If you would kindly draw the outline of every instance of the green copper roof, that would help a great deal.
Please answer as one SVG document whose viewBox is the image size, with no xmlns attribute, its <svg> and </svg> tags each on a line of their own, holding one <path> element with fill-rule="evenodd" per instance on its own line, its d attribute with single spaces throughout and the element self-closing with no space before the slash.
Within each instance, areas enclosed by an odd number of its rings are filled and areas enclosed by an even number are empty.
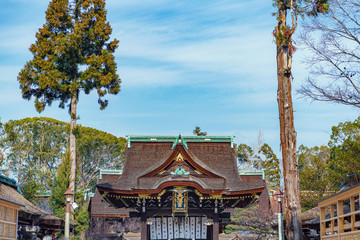
<svg viewBox="0 0 360 240">
<path fill-rule="evenodd" d="M 185 145 L 186 149 L 187 148 L 187 144 L 185 143 L 192 142 L 230 142 L 232 148 L 234 144 L 234 140 L 235 136 L 180 136 L 182 135 L 176 136 L 151 136 L 131 135 L 127 135 L 128 143 L 128 148 L 130 148 L 131 144 L 131 142 L 172 142 L 174 143 L 173 147 L 178 143 L 179 139 L 182 139 L 181 143 Z"/>
<path fill-rule="evenodd" d="M 265 174 L 264 170 L 250 170 L 252 171 L 246 170 L 239 170 L 239 175 L 261 175 L 263 179 L 264 181 L 265 179 Z"/>
<path fill-rule="evenodd" d="M 37 190 L 35 194 L 37 197 L 43 197 L 52 196 L 52 191 L 50 190 Z"/>
<path fill-rule="evenodd" d="M 110 170 L 100 169 L 99 177 L 101 181 L 102 177 L 103 174 L 108 175 L 118 175 L 122 174 L 122 170 Z"/>
<path fill-rule="evenodd" d="M 17 189 L 18 192 L 20 192 L 20 188 L 16 181 L 16 180 L 13 179 L 6 176 L 0 174 L 0 185 L 1 183 L 1 182 L 11 186 Z"/>
</svg>

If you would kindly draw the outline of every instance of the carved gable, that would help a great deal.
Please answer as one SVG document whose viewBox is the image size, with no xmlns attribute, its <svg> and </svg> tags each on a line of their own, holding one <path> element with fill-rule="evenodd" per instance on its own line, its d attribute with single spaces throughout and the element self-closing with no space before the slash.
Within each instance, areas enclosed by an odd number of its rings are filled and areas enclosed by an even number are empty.
<svg viewBox="0 0 360 240">
<path fill-rule="evenodd" d="M 203 175 L 203 173 L 190 164 L 188 160 L 180 153 L 182 152 L 178 152 L 178 153 L 175 157 L 170 163 L 170 164 L 158 173 L 157 175 L 164 175 L 162 176 L 171 175 Z"/>
</svg>

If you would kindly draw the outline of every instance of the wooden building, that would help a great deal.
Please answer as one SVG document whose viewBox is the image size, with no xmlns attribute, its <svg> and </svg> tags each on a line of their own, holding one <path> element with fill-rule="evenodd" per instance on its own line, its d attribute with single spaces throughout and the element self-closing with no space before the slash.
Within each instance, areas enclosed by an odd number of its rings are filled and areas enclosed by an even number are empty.
<svg viewBox="0 0 360 240">
<path fill-rule="evenodd" d="M 18 212 L 20 208 L 22 205 L 4 198 L 0 198 L 0 239 L 6 239 L 10 240 L 17 239 L 18 219 Z"/>
<path fill-rule="evenodd" d="M 1 202 L 0 200 L 0 222 L 9 220 L 1 220 L 1 219 L 8 218 L 14 220 L 15 217 L 14 212 L 16 208 L 17 210 L 16 219 L 18 223 L 18 228 L 15 229 L 15 232 L 18 232 L 20 238 L 35 237 L 42 237 L 51 235 L 58 231 L 62 231 L 64 227 L 64 221 L 52 214 L 41 209 L 30 202 L 21 195 L 19 188 L 15 180 L 2 175 L 0 175 L 0 197 L 3 201 L 7 202 L 7 206 L 11 205 L 13 210 L 8 210 L 10 215 L 7 214 L 3 215 Z M 7 239 L 1 236 L 2 231 L 0 225 L 0 239 Z M 11 226 L 15 226 L 14 224 Z"/>
<path fill-rule="evenodd" d="M 268 207 L 268 201 L 265 180 L 260 176 L 240 176 L 238 171 L 236 153 L 236 147 L 233 142 L 233 137 L 212 137 L 206 136 L 202 137 L 192 136 L 187 137 L 151 136 L 147 137 L 141 136 L 128 136 L 128 145 L 125 152 L 125 162 L 123 172 L 115 181 L 103 182 L 97 185 L 97 190 L 107 202 L 118 208 L 135 209 L 129 214 L 141 216 L 141 239 L 208 239 L 219 240 L 219 224 L 222 218 L 230 216 L 224 212 L 239 207 L 243 207 L 259 199 L 264 206 Z"/>
<path fill-rule="evenodd" d="M 360 239 L 360 210 L 359 205 L 360 185 L 353 186 L 349 189 L 342 191 L 317 203 L 320 210 L 320 231 L 321 239 L 332 240 L 341 240 Z M 331 212 L 328 215 L 327 212 Z"/>
</svg>

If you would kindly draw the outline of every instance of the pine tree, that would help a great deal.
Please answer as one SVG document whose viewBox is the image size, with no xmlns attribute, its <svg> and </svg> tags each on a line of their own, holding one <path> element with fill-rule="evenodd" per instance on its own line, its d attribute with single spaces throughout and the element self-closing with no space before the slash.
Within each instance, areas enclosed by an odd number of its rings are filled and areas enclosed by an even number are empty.
<svg viewBox="0 0 360 240">
<path fill-rule="evenodd" d="M 120 80 L 116 72 L 116 65 L 113 54 L 118 45 L 118 40 L 109 41 L 112 30 L 106 19 L 105 0 L 75 0 L 71 1 L 67 0 L 52 0 L 46 12 L 46 22 L 36 35 L 36 42 L 30 46 L 30 50 L 33 55 L 33 59 L 28 61 L 18 76 L 23 98 L 29 100 L 34 96 L 36 111 L 41 112 L 54 101 L 60 101 L 59 108 L 68 107 L 71 119 L 70 126 L 70 156 L 71 162 L 70 189 L 75 193 L 76 153 L 76 131 L 77 105 L 81 89 L 87 94 L 92 90 L 96 89 L 101 110 L 106 108 L 108 101 L 102 98 L 107 94 L 117 94 L 120 90 Z"/>
<path fill-rule="evenodd" d="M 196 136 L 206 136 L 207 134 L 207 132 L 202 132 L 200 127 L 198 126 L 197 125 L 193 131 L 193 134 Z"/>
</svg>

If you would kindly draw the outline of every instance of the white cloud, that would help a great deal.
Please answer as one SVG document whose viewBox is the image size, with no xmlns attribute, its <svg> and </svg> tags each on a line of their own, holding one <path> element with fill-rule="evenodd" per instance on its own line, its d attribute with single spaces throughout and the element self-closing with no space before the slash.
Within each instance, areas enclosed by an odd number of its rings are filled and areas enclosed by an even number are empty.
<svg viewBox="0 0 360 240">
<path fill-rule="evenodd" d="M 5 53 L 18 54 L 25 54 L 29 52 L 29 48 L 31 44 L 35 42 L 35 31 L 37 31 L 37 29 L 35 30 L 34 26 L 30 25 L 18 25 L 20 26 L 2 27 L 0 33 L 0 38 L 2 39 L 0 42 L 0 49 L 3 55 Z"/>
<path fill-rule="evenodd" d="M 119 67 L 119 72 L 121 76 L 122 82 L 122 87 L 125 89 L 129 87 L 150 87 L 167 86 L 171 86 L 178 85 L 182 84 L 180 77 L 182 75 L 180 71 L 174 71 L 170 70 L 160 67 L 149 68 L 149 67 L 122 66 Z"/>
</svg>

